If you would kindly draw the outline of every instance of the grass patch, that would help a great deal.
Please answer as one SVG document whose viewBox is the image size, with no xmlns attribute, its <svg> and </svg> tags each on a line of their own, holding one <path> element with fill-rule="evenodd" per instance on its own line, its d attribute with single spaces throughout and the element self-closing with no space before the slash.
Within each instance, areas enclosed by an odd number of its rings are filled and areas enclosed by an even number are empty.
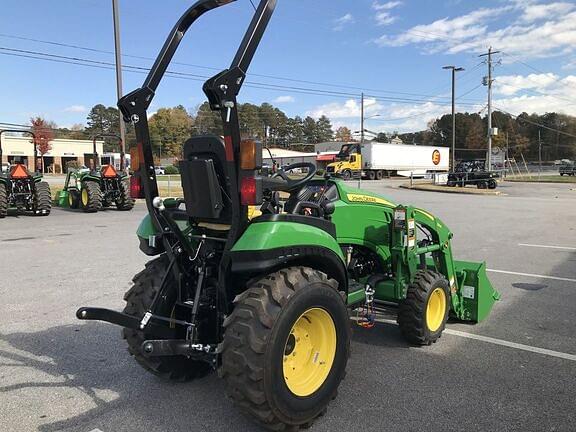
<svg viewBox="0 0 576 432">
<path fill-rule="evenodd" d="M 539 178 L 537 174 L 531 177 L 521 176 L 523 177 L 515 176 L 510 176 L 506 177 L 505 181 L 518 182 L 522 182 L 545 183 L 576 183 L 576 176 L 560 176 L 559 174 L 553 175 L 544 175 L 540 176 Z"/>
</svg>

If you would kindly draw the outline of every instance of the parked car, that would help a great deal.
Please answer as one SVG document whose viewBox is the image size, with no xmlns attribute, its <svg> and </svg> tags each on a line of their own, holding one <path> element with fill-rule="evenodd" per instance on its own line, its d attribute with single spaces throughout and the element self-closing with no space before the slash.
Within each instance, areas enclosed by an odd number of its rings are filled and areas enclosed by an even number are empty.
<svg viewBox="0 0 576 432">
<path fill-rule="evenodd" d="M 155 169 L 155 174 L 158 175 L 165 175 L 165 167 L 161 166 L 156 166 Z"/>
<path fill-rule="evenodd" d="M 461 161 L 456 167 L 454 171 L 449 173 L 447 185 L 453 187 L 457 186 L 464 187 L 467 185 L 475 185 L 480 189 L 495 189 L 497 186 L 497 179 L 500 175 L 496 172 L 490 172 L 485 170 L 485 161 L 483 160 Z"/>
<path fill-rule="evenodd" d="M 564 164 L 560 166 L 559 171 L 560 176 L 569 175 L 567 176 L 572 176 L 576 175 L 576 164 Z"/>
</svg>

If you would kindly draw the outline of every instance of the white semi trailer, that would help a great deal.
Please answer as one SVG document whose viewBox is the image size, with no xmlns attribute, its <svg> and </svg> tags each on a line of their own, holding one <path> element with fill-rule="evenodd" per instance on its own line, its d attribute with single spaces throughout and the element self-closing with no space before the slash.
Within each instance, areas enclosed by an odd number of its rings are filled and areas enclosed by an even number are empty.
<svg viewBox="0 0 576 432">
<path fill-rule="evenodd" d="M 449 168 L 449 147 L 378 143 L 370 143 L 362 144 L 361 152 L 357 143 L 343 145 L 336 161 L 328 165 L 327 171 L 346 179 L 361 176 L 370 179 L 380 179 L 388 175 L 419 176 L 436 172 L 447 172 Z"/>
</svg>

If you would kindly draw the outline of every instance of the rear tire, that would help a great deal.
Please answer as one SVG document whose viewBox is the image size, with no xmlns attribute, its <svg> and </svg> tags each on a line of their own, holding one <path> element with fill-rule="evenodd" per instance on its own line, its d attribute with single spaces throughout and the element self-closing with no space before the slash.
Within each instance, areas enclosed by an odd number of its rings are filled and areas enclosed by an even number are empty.
<svg viewBox="0 0 576 432">
<path fill-rule="evenodd" d="M 87 213 L 91 213 L 96 212 L 102 209 L 102 195 L 101 190 L 99 184 L 93 181 L 86 181 L 83 185 L 80 194 L 80 198 L 81 204 L 83 211 Z"/>
<path fill-rule="evenodd" d="M 39 216 L 47 216 L 51 213 L 52 197 L 49 185 L 47 182 L 43 181 L 36 183 L 35 187 L 34 198 L 34 203 L 32 208 L 34 215 Z"/>
<path fill-rule="evenodd" d="M 183 356 L 144 357 L 141 352 L 141 346 L 144 341 L 150 339 L 159 339 L 155 336 L 149 335 L 140 331 L 125 328 L 122 335 L 128 344 L 128 351 L 143 368 L 153 374 L 169 380 L 180 381 L 187 381 L 205 376 L 213 370 L 208 363 L 196 360 L 189 359 Z M 168 265 L 168 258 L 163 255 L 145 264 L 147 268 L 133 277 L 133 286 L 126 292 L 124 299 L 127 303 L 123 312 L 129 315 L 142 318 L 149 308 L 160 286 Z M 165 316 L 170 316 L 172 310 L 160 310 L 159 313 Z M 171 275 L 170 283 L 175 283 Z"/>
<path fill-rule="evenodd" d="M 222 347 L 222 364 L 220 373 L 226 382 L 228 395 L 239 408 L 254 418 L 262 425 L 271 430 L 297 430 L 301 427 L 309 427 L 316 418 L 324 413 L 330 401 L 336 397 L 339 385 L 344 377 L 350 350 L 350 329 L 347 310 L 341 294 L 337 291 L 338 283 L 319 271 L 304 267 L 291 267 L 271 274 L 253 284 L 234 300 L 235 306 L 233 312 L 224 322 L 225 332 Z"/>
<path fill-rule="evenodd" d="M 377 170 L 375 176 L 376 174 L 376 180 L 383 180 L 381 179 L 385 176 L 384 175 L 383 171 L 379 170 Z"/>
<path fill-rule="evenodd" d="M 414 281 L 408 288 L 406 299 L 400 302 L 397 321 L 403 336 L 411 343 L 417 345 L 429 345 L 436 342 L 441 336 L 447 320 L 450 307 L 450 294 L 449 284 L 445 277 L 435 272 L 427 270 L 420 270 L 416 275 Z"/>
<path fill-rule="evenodd" d="M 376 176 L 376 173 L 374 171 L 370 170 L 369 172 L 368 170 L 367 176 L 369 180 L 375 180 Z"/>
<path fill-rule="evenodd" d="M 7 216 L 8 208 L 8 202 L 7 191 L 5 186 L 4 183 L 0 183 L 0 218 L 4 218 Z"/>
<path fill-rule="evenodd" d="M 116 200 L 116 206 L 118 210 L 125 211 L 129 211 L 133 209 L 135 202 L 135 200 L 131 197 L 130 192 L 130 187 L 128 181 L 121 181 L 120 184 L 120 196 L 118 200 Z"/>
</svg>

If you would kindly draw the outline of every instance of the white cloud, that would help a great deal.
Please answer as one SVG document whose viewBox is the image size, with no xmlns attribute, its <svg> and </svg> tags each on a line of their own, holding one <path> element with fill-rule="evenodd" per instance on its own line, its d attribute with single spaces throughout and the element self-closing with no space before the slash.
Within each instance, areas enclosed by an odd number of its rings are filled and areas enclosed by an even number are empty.
<svg viewBox="0 0 576 432">
<path fill-rule="evenodd" d="M 571 11 L 575 8 L 574 4 L 562 2 L 555 2 L 557 3 L 543 4 L 531 4 L 524 7 L 523 13 L 520 19 L 525 22 L 532 22 L 544 19 L 548 19 L 552 16 L 556 16 L 565 14 Z"/>
<path fill-rule="evenodd" d="M 526 1 L 518 1 L 510 5 L 497 8 L 481 8 L 467 14 L 450 18 L 446 17 L 427 24 L 417 25 L 397 35 L 385 34 L 375 40 L 378 45 L 399 47 L 411 44 L 420 45 L 426 53 L 448 52 L 453 54 L 464 52 L 481 52 L 491 45 L 498 49 L 522 58 L 546 57 L 572 54 L 576 49 L 576 5 L 564 2 L 545 4 Z M 494 26 L 495 21 L 506 23 L 499 28 Z"/>
<path fill-rule="evenodd" d="M 376 1 L 372 3 L 372 7 L 376 12 L 375 19 L 378 25 L 384 26 L 392 23 L 396 21 L 397 17 L 393 16 L 390 11 L 395 8 L 401 5 L 403 3 L 400 1 L 391 1 L 384 3 L 380 3 Z"/>
<path fill-rule="evenodd" d="M 336 31 L 341 31 L 348 25 L 354 24 L 355 23 L 355 19 L 351 13 L 348 13 L 333 21 L 334 25 L 333 30 Z"/>
<path fill-rule="evenodd" d="M 416 105 L 403 105 L 395 104 L 385 105 L 373 99 L 365 99 L 365 114 L 367 118 L 379 114 L 379 116 L 367 120 L 365 128 L 377 132 L 391 132 L 395 131 L 404 132 L 425 130 L 429 121 L 449 111 L 449 107 L 438 105 L 432 102 Z M 334 127 L 346 125 L 353 130 L 359 130 L 361 110 L 360 102 L 353 99 L 342 102 L 336 102 L 322 105 L 311 110 L 306 114 L 316 118 L 325 115 L 331 119 Z"/>
<path fill-rule="evenodd" d="M 543 74 L 515 75 L 501 76 L 497 77 L 494 86 L 495 106 L 515 114 L 523 112 L 542 114 L 548 112 L 558 112 L 576 116 L 576 75 L 569 75 L 563 78 L 552 73 L 541 73 Z"/>
<path fill-rule="evenodd" d="M 324 115 L 331 119 L 350 118 L 360 118 L 361 114 L 361 106 L 360 102 L 354 99 L 349 99 L 343 103 L 337 102 L 322 105 L 314 109 L 307 112 L 306 115 L 316 118 L 318 118 Z M 365 115 L 368 116 L 378 113 L 378 111 L 383 106 L 373 99 L 365 99 Z"/>
<path fill-rule="evenodd" d="M 546 91 L 558 81 L 559 77 L 552 73 L 546 73 L 544 74 L 531 74 L 527 76 L 518 75 L 498 76 L 495 82 L 494 91 L 497 93 L 507 96 L 513 95 L 524 90 L 529 90 Z"/>
<path fill-rule="evenodd" d="M 469 39 L 485 34 L 487 21 L 503 13 L 508 8 L 497 8 L 493 9 L 479 9 L 468 14 L 451 19 L 447 18 L 440 19 L 425 25 L 418 25 L 396 36 L 384 35 L 375 41 L 382 46 L 404 46 L 413 43 L 434 43 L 438 44 L 449 41 L 453 43 L 456 41 L 461 43 Z"/>
<path fill-rule="evenodd" d="M 274 103 L 279 103 L 277 104 L 284 103 L 291 103 L 295 102 L 295 98 L 292 96 L 288 95 L 284 95 L 278 97 L 273 100 Z"/>
<path fill-rule="evenodd" d="M 87 108 L 85 106 L 81 105 L 73 105 L 68 107 L 67 107 L 63 110 L 66 112 L 80 113 L 87 112 Z"/>
</svg>

